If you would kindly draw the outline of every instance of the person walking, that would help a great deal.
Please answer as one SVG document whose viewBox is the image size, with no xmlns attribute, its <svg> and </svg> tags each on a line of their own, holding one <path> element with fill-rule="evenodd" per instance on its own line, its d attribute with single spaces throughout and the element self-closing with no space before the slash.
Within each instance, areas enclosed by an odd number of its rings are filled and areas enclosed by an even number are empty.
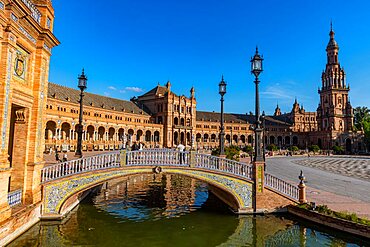
<svg viewBox="0 0 370 247">
<path fill-rule="evenodd" d="M 60 161 L 59 156 L 58 150 L 56 148 L 55 151 L 55 158 L 58 163 Z"/>
<path fill-rule="evenodd" d="M 180 164 L 184 164 L 183 163 L 185 159 L 185 152 L 184 154 L 185 147 L 181 142 L 177 147 L 179 151 L 180 160 Z"/>
</svg>

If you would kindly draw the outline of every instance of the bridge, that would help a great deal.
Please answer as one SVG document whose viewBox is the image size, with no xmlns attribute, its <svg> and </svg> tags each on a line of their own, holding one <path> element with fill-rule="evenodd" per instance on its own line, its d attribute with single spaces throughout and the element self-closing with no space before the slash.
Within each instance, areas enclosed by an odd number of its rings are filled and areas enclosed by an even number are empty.
<svg viewBox="0 0 370 247">
<path fill-rule="evenodd" d="M 93 188 L 111 179 L 145 173 L 157 173 L 178 174 L 194 178 L 208 183 L 213 193 L 230 206 L 233 211 L 238 214 L 281 210 L 286 205 L 299 203 L 302 199 L 304 191 L 301 186 L 293 185 L 259 169 L 254 169 L 253 165 L 205 154 L 198 153 L 194 151 L 183 152 L 166 149 L 149 149 L 138 151 L 131 151 L 123 150 L 64 162 L 43 168 L 41 175 L 43 199 L 42 217 L 50 219 L 60 219 L 74 207 L 89 189 Z M 255 183 L 262 183 L 262 187 L 257 189 Z"/>
</svg>

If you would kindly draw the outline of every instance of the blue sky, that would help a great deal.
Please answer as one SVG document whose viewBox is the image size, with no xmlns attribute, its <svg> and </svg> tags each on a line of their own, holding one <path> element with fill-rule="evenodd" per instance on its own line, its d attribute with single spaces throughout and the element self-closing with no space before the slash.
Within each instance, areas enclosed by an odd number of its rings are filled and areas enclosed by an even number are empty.
<svg viewBox="0 0 370 247">
<path fill-rule="evenodd" d="M 188 95 L 191 87 L 196 87 L 197 110 L 219 111 L 219 103 L 218 84 L 223 74 L 227 83 L 227 93 L 225 97 L 225 111 L 239 113 L 254 111 L 254 90 L 253 77 L 250 72 L 250 60 L 257 44 L 264 57 L 264 71 L 261 76 L 261 109 L 272 115 L 278 101 L 283 112 L 290 112 L 295 96 L 307 111 L 316 111 L 319 99 L 317 90 L 320 85 L 321 72 L 325 68 L 326 56 L 325 48 L 329 40 L 330 21 L 332 20 L 337 42 L 340 46 L 339 59 L 347 74 L 347 83 L 351 85 L 350 98 L 353 106 L 370 106 L 370 27 L 370 1 L 332 1 L 274 0 L 257 1 L 237 0 L 220 1 L 202 0 L 157 1 L 143 0 L 110 0 L 97 2 L 89 0 L 54 0 L 55 16 L 54 33 L 61 42 L 60 46 L 54 48 L 50 69 L 50 81 L 70 87 L 76 87 L 78 75 L 83 67 L 89 79 L 87 91 L 127 100 L 155 87 L 159 82 L 162 86 L 170 79 L 174 93 Z"/>
</svg>

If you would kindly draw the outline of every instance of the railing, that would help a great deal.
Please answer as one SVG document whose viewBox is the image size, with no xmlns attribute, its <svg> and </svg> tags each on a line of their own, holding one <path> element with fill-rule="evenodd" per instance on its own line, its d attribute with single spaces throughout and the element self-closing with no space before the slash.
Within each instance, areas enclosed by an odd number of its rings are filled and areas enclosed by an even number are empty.
<svg viewBox="0 0 370 247">
<path fill-rule="evenodd" d="M 98 155 L 80 159 L 63 162 L 58 164 L 46 167 L 42 169 L 41 178 L 41 182 L 46 182 L 61 178 L 67 177 L 72 175 L 90 171 L 119 167 L 120 165 L 119 157 L 119 153 L 111 153 Z"/>
<path fill-rule="evenodd" d="M 8 196 L 8 203 L 10 207 L 13 207 L 21 203 L 22 201 L 22 189 L 20 189 L 9 193 Z"/>
<path fill-rule="evenodd" d="M 299 188 L 296 186 L 286 182 L 283 180 L 273 176 L 267 173 L 265 173 L 265 178 L 264 183 L 266 187 L 270 188 L 279 192 L 282 193 L 282 194 L 294 199 L 297 200 L 299 199 Z"/>
<path fill-rule="evenodd" d="M 33 3 L 29 0 L 22 0 L 23 3 L 30 9 L 32 18 L 37 21 L 40 25 L 41 21 L 41 13 Z"/>
<path fill-rule="evenodd" d="M 126 156 L 126 166 L 163 166 L 186 167 L 190 167 L 192 162 L 192 167 L 212 171 L 217 171 L 222 173 L 229 174 L 245 179 L 252 180 L 253 176 L 251 165 L 206 154 L 175 151 L 170 149 L 143 149 L 145 150 L 127 151 Z M 43 168 L 41 175 L 41 180 L 43 183 L 85 172 L 104 169 L 115 168 L 120 166 L 120 153 L 115 152 L 64 162 Z M 265 186 L 295 200 L 299 199 L 299 188 L 265 172 L 265 178 L 264 182 Z"/>
<path fill-rule="evenodd" d="M 209 170 L 218 171 L 235 175 L 241 177 L 249 179 L 252 179 L 252 166 L 248 165 L 248 164 L 222 158 L 206 154 L 195 153 L 195 167 Z"/>
<path fill-rule="evenodd" d="M 176 151 L 168 149 L 162 149 L 158 150 L 149 150 L 131 151 L 127 153 L 127 166 L 144 165 L 162 165 L 183 166 L 189 166 L 190 162 L 189 161 L 189 152 L 185 151 L 184 152 Z"/>
</svg>

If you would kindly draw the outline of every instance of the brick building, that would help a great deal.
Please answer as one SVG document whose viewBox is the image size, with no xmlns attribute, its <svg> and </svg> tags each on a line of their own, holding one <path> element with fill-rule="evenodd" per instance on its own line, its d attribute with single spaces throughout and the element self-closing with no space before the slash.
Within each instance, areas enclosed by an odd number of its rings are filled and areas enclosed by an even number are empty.
<svg viewBox="0 0 370 247">
<path fill-rule="evenodd" d="M 195 89 L 191 87 L 189 96 L 178 95 L 171 91 L 171 83 L 167 82 L 165 86 L 158 85 L 146 93 L 127 101 L 115 99 L 87 93 L 84 111 L 84 139 L 83 150 L 111 150 L 120 148 L 124 140 L 130 142 L 136 141 L 144 143 L 148 147 L 173 147 L 181 143 L 199 149 L 210 149 L 219 146 L 220 113 L 214 112 L 196 111 Z M 339 47 L 334 38 L 334 31 L 330 30 L 330 39 L 326 49 L 327 53 L 327 61 L 326 68 L 322 75 L 322 86 L 319 90 L 320 101 L 316 112 L 308 112 L 296 99 L 290 112 L 282 114 L 281 109 L 277 106 L 273 115 L 265 117 L 264 141 L 266 145 L 274 144 L 283 149 L 293 145 L 305 149 L 309 146 L 315 144 L 324 149 L 330 149 L 335 145 L 343 146 L 347 152 L 359 151 L 362 147 L 357 136 L 352 132 L 353 122 L 353 110 L 348 98 L 349 88 L 346 82 L 345 73 L 338 60 L 338 53 Z M 47 122 L 45 131 L 46 149 L 56 146 L 60 150 L 74 150 L 76 145 L 76 134 L 74 126 L 78 120 L 78 91 L 50 83 L 46 111 Z M 240 146 L 253 145 L 253 132 L 252 127 L 255 120 L 254 116 L 250 114 L 235 114 L 225 113 L 225 139 L 226 145 L 236 145 Z"/>
</svg>

